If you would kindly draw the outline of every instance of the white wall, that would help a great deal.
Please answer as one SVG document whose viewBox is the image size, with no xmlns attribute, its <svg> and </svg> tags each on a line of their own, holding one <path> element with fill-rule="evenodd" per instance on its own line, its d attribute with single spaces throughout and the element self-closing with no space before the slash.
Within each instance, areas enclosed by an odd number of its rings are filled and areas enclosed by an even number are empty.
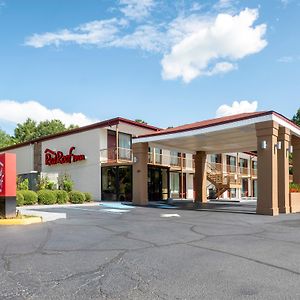
<svg viewBox="0 0 300 300">
<path fill-rule="evenodd" d="M 193 182 L 193 176 L 195 175 L 187 173 L 186 176 L 186 187 L 187 199 L 194 199 Z"/>
<path fill-rule="evenodd" d="M 69 174 L 74 182 L 74 189 L 84 192 L 91 192 L 95 200 L 99 200 L 101 196 L 101 173 L 99 149 L 107 146 L 100 144 L 106 142 L 106 129 L 94 129 L 92 130 L 68 135 L 42 142 L 42 172 L 57 173 L 62 174 L 66 173 Z M 45 156 L 44 151 L 48 148 L 54 151 L 61 151 L 65 154 L 68 154 L 69 150 L 72 146 L 76 147 L 73 153 L 76 154 L 83 154 L 86 156 L 86 160 L 77 162 L 50 166 L 45 165 Z"/>
<path fill-rule="evenodd" d="M 19 148 L 6 151 L 4 152 L 8 153 L 12 153 L 16 154 L 17 166 L 17 174 L 22 174 L 29 173 L 34 170 L 34 163 L 33 159 L 34 155 L 34 144 L 25 146 Z"/>
</svg>

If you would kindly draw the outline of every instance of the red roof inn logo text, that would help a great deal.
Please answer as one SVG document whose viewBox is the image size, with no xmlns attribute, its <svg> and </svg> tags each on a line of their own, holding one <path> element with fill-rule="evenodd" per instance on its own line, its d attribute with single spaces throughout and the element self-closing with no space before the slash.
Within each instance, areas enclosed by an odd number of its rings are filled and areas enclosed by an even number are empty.
<svg viewBox="0 0 300 300">
<path fill-rule="evenodd" d="M 72 152 L 76 149 L 75 148 L 74 146 L 69 149 L 69 153 L 65 155 L 64 155 L 62 151 L 54 151 L 47 148 L 44 152 L 45 154 L 45 164 L 49 166 L 59 164 L 64 164 L 76 162 L 86 160 L 86 156 L 82 154 L 76 155 Z"/>
</svg>

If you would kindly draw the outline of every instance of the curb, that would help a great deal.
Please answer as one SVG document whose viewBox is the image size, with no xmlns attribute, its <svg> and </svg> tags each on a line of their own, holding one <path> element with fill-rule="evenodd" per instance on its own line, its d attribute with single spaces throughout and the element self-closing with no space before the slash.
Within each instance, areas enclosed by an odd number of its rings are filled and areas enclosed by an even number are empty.
<svg viewBox="0 0 300 300">
<path fill-rule="evenodd" d="M 0 226 L 13 225 L 28 225 L 33 224 L 42 223 L 43 221 L 41 217 L 39 217 L 33 216 L 35 217 L 31 217 L 20 219 L 0 219 Z"/>
</svg>

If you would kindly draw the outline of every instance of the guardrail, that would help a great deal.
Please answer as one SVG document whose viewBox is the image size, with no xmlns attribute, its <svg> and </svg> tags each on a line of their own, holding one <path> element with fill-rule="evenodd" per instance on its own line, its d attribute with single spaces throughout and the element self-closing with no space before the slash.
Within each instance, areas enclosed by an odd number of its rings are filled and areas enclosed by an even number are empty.
<svg viewBox="0 0 300 300">
<path fill-rule="evenodd" d="M 112 147 L 114 148 L 110 148 L 102 149 L 100 151 L 100 162 L 103 163 L 129 163 L 133 162 L 133 154 L 132 149 L 118 147 Z"/>
</svg>

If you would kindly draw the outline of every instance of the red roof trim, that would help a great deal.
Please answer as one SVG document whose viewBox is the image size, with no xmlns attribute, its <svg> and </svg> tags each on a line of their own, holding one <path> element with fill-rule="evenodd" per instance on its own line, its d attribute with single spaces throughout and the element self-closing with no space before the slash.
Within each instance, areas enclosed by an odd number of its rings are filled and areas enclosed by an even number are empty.
<svg viewBox="0 0 300 300">
<path fill-rule="evenodd" d="M 95 129 L 100 128 L 117 125 L 117 124 L 124 123 L 130 125 L 147 129 L 155 131 L 158 131 L 162 129 L 146 124 L 139 123 L 134 121 L 119 117 L 99 122 L 89 125 L 69 130 L 55 134 L 50 135 L 39 138 L 21 143 L 9 146 L 4 148 L 0 148 L 1 153 L 3 151 L 14 149 L 32 144 L 65 136 L 83 132 Z"/>
<path fill-rule="evenodd" d="M 158 132 L 138 136 L 137 138 L 141 138 L 161 135 L 168 134 L 172 134 L 182 132 L 189 131 L 206 128 L 236 122 L 251 119 L 264 116 L 271 115 L 275 115 L 285 121 L 292 125 L 296 128 L 300 130 L 300 127 L 295 124 L 284 116 L 277 113 L 273 111 L 264 111 L 262 112 L 246 113 L 235 115 L 207 120 L 184 125 L 168 129 L 162 130 Z"/>
</svg>

